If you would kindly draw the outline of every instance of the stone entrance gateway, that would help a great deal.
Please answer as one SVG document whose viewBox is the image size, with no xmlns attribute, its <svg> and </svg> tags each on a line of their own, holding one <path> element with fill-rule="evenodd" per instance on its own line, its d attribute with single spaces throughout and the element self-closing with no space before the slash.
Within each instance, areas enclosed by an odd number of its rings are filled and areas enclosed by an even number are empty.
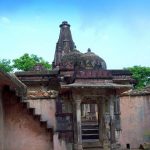
<svg viewBox="0 0 150 150">
<path fill-rule="evenodd" d="M 73 115 L 73 124 L 74 142 L 73 140 L 75 150 L 80 150 L 90 148 L 102 148 L 106 149 L 111 147 L 109 146 L 116 147 L 117 138 L 116 136 L 120 129 L 120 119 L 119 114 L 120 116 L 119 105 L 119 100 L 116 94 L 116 93 L 119 94 L 121 88 L 122 89 L 126 87 L 122 86 L 124 87 L 119 86 L 119 89 L 115 84 L 111 86 L 108 84 L 106 84 L 104 89 L 103 84 L 83 84 L 85 83 L 79 84 L 74 83 L 72 84 L 68 85 L 64 85 L 63 84 L 62 89 L 67 89 L 72 95 Z"/>
</svg>

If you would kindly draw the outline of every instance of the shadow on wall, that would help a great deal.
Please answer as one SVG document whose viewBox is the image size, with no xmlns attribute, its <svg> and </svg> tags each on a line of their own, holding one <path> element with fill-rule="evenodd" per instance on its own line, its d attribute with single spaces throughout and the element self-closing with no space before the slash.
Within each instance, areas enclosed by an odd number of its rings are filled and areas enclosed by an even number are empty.
<svg viewBox="0 0 150 150">
<path fill-rule="evenodd" d="M 3 127 L 4 122 L 3 119 L 3 108 L 2 103 L 1 90 L 0 92 L 0 150 L 3 150 L 3 142 L 4 144 L 3 139 L 3 130 L 4 132 Z"/>
</svg>

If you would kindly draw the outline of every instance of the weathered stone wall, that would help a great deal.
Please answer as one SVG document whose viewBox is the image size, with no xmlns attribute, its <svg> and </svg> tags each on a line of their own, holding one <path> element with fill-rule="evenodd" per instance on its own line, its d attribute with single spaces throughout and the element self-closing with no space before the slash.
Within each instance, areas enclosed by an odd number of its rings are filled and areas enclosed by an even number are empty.
<svg viewBox="0 0 150 150">
<path fill-rule="evenodd" d="M 138 148 L 140 145 L 141 144 L 143 145 L 145 143 L 150 142 L 150 95 L 146 95 L 148 96 L 124 96 L 119 99 L 121 99 L 120 102 L 121 116 L 122 132 L 119 141 L 124 148 L 125 148 L 127 144 L 130 144 L 130 147 L 133 148 Z"/>
<path fill-rule="evenodd" d="M 1 92 L 1 88 L 0 91 L 0 150 L 3 150 L 3 141 L 4 143 L 3 134 L 3 130 L 4 132 L 3 126 L 4 128 L 3 123 L 4 123 L 3 118 L 3 110 L 2 101 Z"/>
<path fill-rule="evenodd" d="M 3 98 L 4 102 L 4 133 L 5 139 L 4 146 L 4 150 L 51 150 L 53 149 L 52 146 L 51 136 L 49 132 L 47 132 L 46 128 L 41 126 L 40 127 L 40 122 L 39 120 L 35 120 L 33 116 L 28 112 L 27 108 L 22 105 L 15 95 L 12 95 L 5 93 Z"/>
<path fill-rule="evenodd" d="M 29 103 L 27 104 L 31 105 L 27 107 L 34 108 L 35 110 L 35 114 L 37 115 L 41 115 L 41 121 L 47 121 L 47 127 L 50 128 L 51 128 L 55 129 L 56 127 L 55 110 L 56 112 L 55 107 L 55 100 L 53 99 L 38 99 L 32 100 L 34 99 L 29 99 L 24 101 Z"/>
<path fill-rule="evenodd" d="M 55 113 L 56 112 L 55 103 L 57 95 L 57 91 L 52 90 L 48 90 L 47 88 L 43 86 L 38 85 L 36 86 L 29 86 L 28 89 L 27 96 L 26 100 L 23 101 L 28 102 L 30 108 L 34 108 L 35 110 L 35 114 L 37 114 L 41 115 L 41 120 L 43 121 L 47 121 L 47 124 L 48 128 L 52 128 L 54 129 L 56 128 L 56 124 Z"/>
</svg>

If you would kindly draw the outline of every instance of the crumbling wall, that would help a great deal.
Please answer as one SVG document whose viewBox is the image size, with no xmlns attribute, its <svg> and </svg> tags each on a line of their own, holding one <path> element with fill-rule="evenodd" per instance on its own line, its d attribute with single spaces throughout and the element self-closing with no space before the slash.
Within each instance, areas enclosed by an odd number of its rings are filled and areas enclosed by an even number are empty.
<svg viewBox="0 0 150 150">
<path fill-rule="evenodd" d="M 129 147 L 130 145 L 130 148 L 137 148 L 141 145 L 140 144 L 144 145 L 144 143 L 146 143 L 150 142 L 150 95 L 141 96 L 137 95 L 138 96 L 122 96 L 120 99 L 121 118 L 122 130 L 122 132 L 119 141 L 124 148 L 127 147 L 127 143 Z"/>
</svg>

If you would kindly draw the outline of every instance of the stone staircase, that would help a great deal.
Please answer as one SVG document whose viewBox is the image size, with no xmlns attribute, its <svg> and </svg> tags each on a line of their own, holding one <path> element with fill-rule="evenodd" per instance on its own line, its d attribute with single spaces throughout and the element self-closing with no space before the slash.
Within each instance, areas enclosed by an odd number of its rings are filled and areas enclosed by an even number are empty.
<svg viewBox="0 0 150 150">
<path fill-rule="evenodd" d="M 99 141 L 99 127 L 97 123 L 82 123 L 82 140 L 83 144 L 82 142 L 83 148 L 85 150 L 101 150 L 102 148 L 102 146 L 100 142 Z"/>
<path fill-rule="evenodd" d="M 50 119 L 48 118 L 48 114 L 44 114 L 44 111 L 42 109 L 42 104 L 41 100 L 31 100 L 23 99 L 21 103 L 24 109 L 25 108 L 29 114 L 33 116 L 33 118 L 39 122 L 41 127 L 47 129 L 45 130 L 49 133 L 53 133 L 54 128 L 52 124 L 50 124 Z"/>
<path fill-rule="evenodd" d="M 98 124 L 94 123 L 85 123 L 83 124 L 82 125 L 82 138 L 83 142 L 85 140 L 98 140 L 99 138 L 99 131 L 98 127 L 99 129 Z"/>
</svg>

